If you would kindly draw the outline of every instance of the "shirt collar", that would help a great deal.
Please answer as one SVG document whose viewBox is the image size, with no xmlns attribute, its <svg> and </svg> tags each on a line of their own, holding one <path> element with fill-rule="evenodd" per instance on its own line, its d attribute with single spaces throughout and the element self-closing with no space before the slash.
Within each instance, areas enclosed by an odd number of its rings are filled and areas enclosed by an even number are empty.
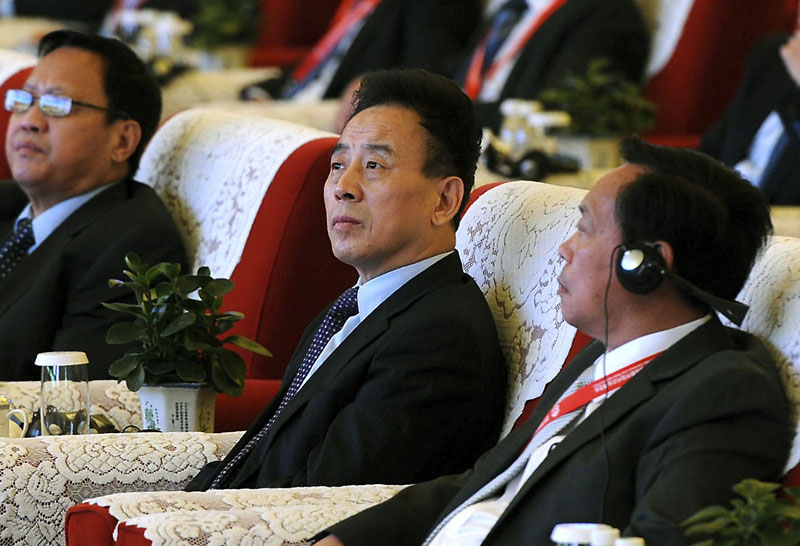
<svg viewBox="0 0 800 546">
<path fill-rule="evenodd" d="M 34 250 L 43 242 L 70 216 L 80 207 L 104 190 L 119 182 L 112 182 L 93 189 L 89 191 L 67 199 L 51 207 L 32 219 L 32 226 L 35 242 L 33 246 L 29 249 L 29 253 Z M 32 206 L 29 202 L 28 204 L 16 219 L 15 226 L 23 218 L 32 218 Z"/>
<path fill-rule="evenodd" d="M 391 295 L 410 280 L 448 255 L 455 252 L 451 250 L 390 271 L 371 279 L 362 285 L 359 279 L 360 288 L 357 295 L 359 312 L 359 316 L 363 319 L 373 311 Z"/>
<path fill-rule="evenodd" d="M 708 314 L 700 318 L 669 329 L 652 333 L 630 341 L 605 354 L 598 357 L 595 362 L 595 379 L 600 379 L 631 364 L 656 353 L 663 352 L 691 332 L 710 320 L 712 315 Z"/>
</svg>

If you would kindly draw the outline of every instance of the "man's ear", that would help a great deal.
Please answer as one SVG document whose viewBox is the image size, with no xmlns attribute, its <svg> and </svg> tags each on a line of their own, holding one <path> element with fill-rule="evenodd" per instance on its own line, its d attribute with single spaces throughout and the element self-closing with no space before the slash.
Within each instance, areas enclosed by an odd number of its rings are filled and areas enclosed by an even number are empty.
<svg viewBox="0 0 800 546">
<path fill-rule="evenodd" d="M 135 151 L 141 139 L 141 128 L 138 122 L 134 120 L 116 120 L 116 130 L 114 133 L 114 139 L 111 151 L 111 157 L 115 162 L 124 163 Z"/>
<path fill-rule="evenodd" d="M 458 213 L 464 194 L 464 184 L 460 177 L 452 176 L 437 181 L 437 187 L 439 199 L 437 206 L 434 210 L 432 221 L 434 225 L 443 225 L 449 223 Z"/>
<path fill-rule="evenodd" d="M 661 256 L 664 261 L 667 270 L 672 270 L 674 265 L 674 253 L 671 244 L 665 241 L 656 241 L 650 244 Z"/>
</svg>

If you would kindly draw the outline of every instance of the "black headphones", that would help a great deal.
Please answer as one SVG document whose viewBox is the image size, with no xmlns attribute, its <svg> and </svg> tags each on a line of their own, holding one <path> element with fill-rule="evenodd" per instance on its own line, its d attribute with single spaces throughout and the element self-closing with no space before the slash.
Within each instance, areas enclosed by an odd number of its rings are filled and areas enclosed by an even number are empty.
<svg viewBox="0 0 800 546">
<path fill-rule="evenodd" d="M 620 245 L 620 250 L 615 263 L 616 276 L 621 286 L 632 293 L 640 295 L 649 294 L 658 288 L 666 277 L 681 290 L 719 312 L 739 327 L 748 309 L 747 305 L 739 302 L 726 300 L 713 295 L 699 288 L 667 269 L 665 261 L 659 252 L 651 246 L 639 243 Z"/>
</svg>

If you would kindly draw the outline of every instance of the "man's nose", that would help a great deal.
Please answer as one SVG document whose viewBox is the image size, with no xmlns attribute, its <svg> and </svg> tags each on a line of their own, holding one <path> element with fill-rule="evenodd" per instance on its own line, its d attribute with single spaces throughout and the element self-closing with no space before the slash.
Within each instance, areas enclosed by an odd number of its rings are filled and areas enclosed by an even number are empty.
<svg viewBox="0 0 800 546">
<path fill-rule="evenodd" d="M 353 166 L 347 166 L 341 173 L 336 182 L 335 191 L 336 198 L 340 200 L 358 200 L 361 198 L 360 183 L 360 178 L 355 167 Z"/>
</svg>

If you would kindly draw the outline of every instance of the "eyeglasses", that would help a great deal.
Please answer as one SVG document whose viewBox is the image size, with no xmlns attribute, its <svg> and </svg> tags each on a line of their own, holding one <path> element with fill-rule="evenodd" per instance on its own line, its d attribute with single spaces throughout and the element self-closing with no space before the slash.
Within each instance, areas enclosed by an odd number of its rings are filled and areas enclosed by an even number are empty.
<svg viewBox="0 0 800 546">
<path fill-rule="evenodd" d="M 40 109 L 45 116 L 62 117 L 69 115 L 72 111 L 73 105 L 77 105 L 109 112 L 123 119 L 130 119 L 129 115 L 122 111 L 94 105 L 78 101 L 66 96 L 53 94 L 46 94 L 39 96 L 33 94 L 28 91 L 19 89 L 11 89 L 6 92 L 5 99 L 5 109 L 10 112 L 17 113 L 23 113 L 29 110 L 35 101 L 38 99 Z"/>
</svg>

